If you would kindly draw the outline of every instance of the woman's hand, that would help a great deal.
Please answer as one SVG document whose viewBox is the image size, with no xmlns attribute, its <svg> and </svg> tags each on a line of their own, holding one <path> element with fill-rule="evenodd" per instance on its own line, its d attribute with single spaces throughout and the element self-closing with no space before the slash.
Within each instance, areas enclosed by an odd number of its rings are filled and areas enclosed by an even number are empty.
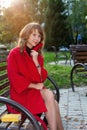
<svg viewBox="0 0 87 130">
<path fill-rule="evenodd" d="M 31 55 L 34 62 L 37 62 L 38 58 L 38 52 L 33 50 L 31 50 Z"/>
<path fill-rule="evenodd" d="M 38 60 L 38 52 L 33 50 L 32 49 L 31 54 L 32 58 L 37 68 L 40 75 L 41 75 L 41 70 Z"/>
<path fill-rule="evenodd" d="M 39 89 L 39 90 L 43 89 L 44 85 L 43 83 L 35 83 L 37 84 L 31 83 L 28 88 L 32 88 Z"/>
</svg>

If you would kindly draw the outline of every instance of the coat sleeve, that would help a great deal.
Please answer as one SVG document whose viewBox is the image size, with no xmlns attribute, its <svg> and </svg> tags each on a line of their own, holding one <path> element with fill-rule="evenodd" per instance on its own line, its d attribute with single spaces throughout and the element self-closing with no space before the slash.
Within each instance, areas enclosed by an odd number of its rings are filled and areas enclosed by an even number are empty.
<svg viewBox="0 0 87 130">
<path fill-rule="evenodd" d="M 24 77 L 24 76 L 20 74 L 18 68 L 14 53 L 12 52 L 11 52 L 8 57 L 7 60 L 7 65 L 8 79 L 9 77 L 11 87 L 13 87 L 17 93 L 20 93 L 27 89 L 28 89 L 28 87 L 31 82 Z"/>
</svg>

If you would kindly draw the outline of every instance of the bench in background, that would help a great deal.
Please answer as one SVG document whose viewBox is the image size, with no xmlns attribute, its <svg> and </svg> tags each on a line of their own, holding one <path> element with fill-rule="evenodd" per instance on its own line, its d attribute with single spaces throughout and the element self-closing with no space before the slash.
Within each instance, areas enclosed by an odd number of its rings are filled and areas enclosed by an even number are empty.
<svg viewBox="0 0 87 130">
<path fill-rule="evenodd" d="M 87 45 L 70 45 L 71 56 L 73 61 L 74 65 L 72 68 L 70 76 L 71 86 L 73 91 L 75 91 L 73 77 L 74 79 L 74 74 L 76 74 L 78 76 L 82 76 L 87 78 Z"/>
<path fill-rule="evenodd" d="M 55 56 L 54 57 L 54 61 L 56 65 L 59 61 L 60 60 L 65 60 L 65 64 L 67 64 L 68 57 L 65 51 L 57 51 L 56 47 L 54 46 L 52 46 L 52 48 L 54 52 Z"/>
</svg>

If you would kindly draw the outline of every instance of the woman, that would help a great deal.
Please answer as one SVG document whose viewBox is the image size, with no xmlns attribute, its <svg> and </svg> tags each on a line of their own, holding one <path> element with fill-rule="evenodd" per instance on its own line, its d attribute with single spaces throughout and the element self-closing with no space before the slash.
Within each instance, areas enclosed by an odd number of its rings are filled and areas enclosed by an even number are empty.
<svg viewBox="0 0 87 130">
<path fill-rule="evenodd" d="M 18 102 L 25 107 L 33 114 L 35 115 L 40 113 L 45 112 L 46 116 L 50 129 L 51 130 L 64 130 L 62 124 L 60 116 L 59 109 L 58 105 L 54 98 L 53 93 L 45 87 L 44 86 L 44 82 L 47 77 L 47 72 L 44 67 L 43 64 L 43 58 L 41 50 L 42 48 L 42 44 L 44 47 L 44 33 L 41 27 L 38 23 L 28 23 L 21 31 L 19 37 L 18 46 L 12 49 L 9 54 L 7 61 L 8 66 L 7 66 L 9 81 L 10 79 L 10 98 Z M 38 45 L 40 48 L 37 52 L 36 49 L 38 49 Z"/>
</svg>

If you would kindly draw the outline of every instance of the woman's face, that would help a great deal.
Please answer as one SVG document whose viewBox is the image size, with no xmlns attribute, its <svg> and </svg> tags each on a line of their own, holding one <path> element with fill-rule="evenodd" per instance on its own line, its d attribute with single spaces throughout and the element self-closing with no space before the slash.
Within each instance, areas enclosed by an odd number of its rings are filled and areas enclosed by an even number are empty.
<svg viewBox="0 0 87 130">
<path fill-rule="evenodd" d="M 37 45 L 41 40 L 41 35 L 36 28 L 35 30 L 33 30 L 31 34 L 29 36 L 27 44 L 28 47 L 31 48 Z"/>
</svg>

